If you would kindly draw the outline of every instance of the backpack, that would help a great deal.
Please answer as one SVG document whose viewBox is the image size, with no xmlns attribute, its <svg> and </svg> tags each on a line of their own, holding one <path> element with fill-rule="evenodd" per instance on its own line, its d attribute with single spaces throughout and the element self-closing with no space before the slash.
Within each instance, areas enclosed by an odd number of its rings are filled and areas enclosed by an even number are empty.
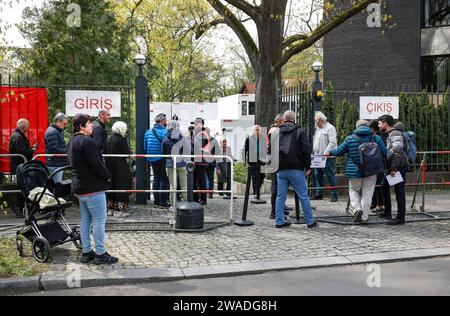
<svg viewBox="0 0 450 316">
<path fill-rule="evenodd" d="M 415 138 L 415 133 L 411 131 L 409 131 L 403 133 L 406 139 L 407 144 L 407 148 L 406 153 L 408 161 L 411 164 L 415 164 L 417 155 L 417 146 Z"/>
<path fill-rule="evenodd" d="M 361 138 L 356 135 L 352 135 L 360 144 L 358 148 L 359 156 L 360 160 L 360 164 L 356 164 L 365 177 L 367 177 L 385 172 L 385 168 L 383 159 L 379 145 L 374 141 L 374 135 L 369 142 L 363 142 Z"/>
</svg>

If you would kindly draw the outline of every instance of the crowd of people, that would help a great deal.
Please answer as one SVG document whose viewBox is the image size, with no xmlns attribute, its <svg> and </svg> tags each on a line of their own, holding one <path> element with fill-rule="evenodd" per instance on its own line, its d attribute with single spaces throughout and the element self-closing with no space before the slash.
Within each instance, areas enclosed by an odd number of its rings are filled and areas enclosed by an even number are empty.
<svg viewBox="0 0 450 316">
<path fill-rule="evenodd" d="M 315 189 L 312 199 L 321 200 L 324 196 L 324 176 L 331 187 L 336 187 L 335 157 L 347 155 L 346 176 L 349 180 L 349 194 L 355 221 L 367 225 L 371 212 L 376 212 L 382 217 L 389 219 L 388 225 L 404 225 L 406 209 L 404 181 L 394 185 L 398 209 L 398 217 L 392 220 L 391 187 L 386 177 L 400 173 L 405 180 L 409 167 L 404 127 L 400 122 L 396 123 L 390 114 L 371 122 L 361 120 L 357 122 L 355 131 L 339 146 L 335 127 L 329 123 L 326 116 L 319 111 L 315 116 L 316 130 L 312 145 L 308 139 L 307 132 L 296 123 L 296 114 L 292 111 L 277 115 L 267 138 L 263 139 L 260 126 L 255 126 L 251 135 L 246 139 L 244 151 L 245 161 L 252 179 L 254 195 L 258 195 L 265 176 L 261 168 L 268 163 L 275 147 L 278 151 L 278 163 L 272 175 L 271 218 L 276 220 L 276 228 L 284 228 L 290 226 L 288 209 L 285 205 L 289 187 L 293 188 L 301 204 L 308 229 L 318 227 L 312 212 L 307 180 L 313 173 Z M 118 259 L 109 255 L 104 247 L 106 216 L 129 217 L 129 193 L 106 193 L 106 191 L 130 190 L 132 186 L 132 176 L 127 156 L 132 153 L 126 137 L 128 126 L 123 122 L 117 122 L 111 127 L 112 134 L 108 137 L 107 128 L 111 118 L 109 111 L 102 110 L 95 120 L 88 115 L 78 114 L 72 120 L 73 131 L 69 144 L 65 143 L 64 132 L 69 123 L 68 117 L 62 113 L 56 115 L 52 124 L 45 133 L 45 153 L 50 155 L 67 154 L 67 157 L 47 157 L 47 166 L 50 172 L 69 164 L 72 169 L 72 191 L 79 200 L 81 213 L 81 239 L 83 250 L 81 261 L 85 263 L 109 264 L 116 263 Z M 232 154 L 226 137 L 219 141 L 213 136 L 202 118 L 196 118 L 186 134 L 180 130 L 179 118 L 175 116 L 169 121 L 165 114 L 158 114 L 155 119 L 155 125 L 145 133 L 144 146 L 153 175 L 154 205 L 163 208 L 169 208 L 177 202 L 170 199 L 169 189 L 186 192 L 187 188 L 186 161 L 193 160 L 195 164 L 194 179 L 194 201 L 206 206 L 209 198 L 214 198 L 214 182 L 217 175 L 219 195 L 225 199 L 230 199 L 231 175 Z M 31 146 L 26 136 L 30 125 L 26 119 L 20 119 L 9 143 L 9 154 L 19 154 L 31 160 L 40 143 Z M 320 169 L 311 169 L 312 155 L 327 157 L 326 166 Z M 19 193 L 14 210 L 18 217 L 23 217 L 24 199 Z M 17 157 L 10 157 L 11 173 L 15 175 L 18 165 L 23 162 Z M 162 155 L 192 155 L 196 158 L 167 158 Z M 337 202 L 339 198 L 337 190 L 332 188 L 330 201 Z M 53 180 L 57 182 L 62 181 L 63 173 L 55 173 Z M 177 200 L 187 200 L 187 193 L 176 194 Z M 104 157 L 105 154 L 124 155 L 123 157 Z M 95 242 L 95 253 L 91 245 L 91 232 Z M 272 139 L 277 139 L 279 146 L 273 146 Z M 174 180 L 174 167 L 178 176 Z"/>
</svg>

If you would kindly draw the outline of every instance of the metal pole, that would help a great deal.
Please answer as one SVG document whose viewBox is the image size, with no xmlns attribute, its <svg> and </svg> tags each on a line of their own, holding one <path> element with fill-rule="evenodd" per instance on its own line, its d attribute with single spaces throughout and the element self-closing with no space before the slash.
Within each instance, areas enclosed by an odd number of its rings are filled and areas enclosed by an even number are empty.
<svg viewBox="0 0 450 316">
<path fill-rule="evenodd" d="M 144 154 L 144 139 L 146 131 L 149 129 L 149 117 L 148 86 L 148 82 L 143 73 L 143 66 L 138 66 L 138 75 L 136 78 L 136 150 L 137 154 Z M 146 173 L 147 175 L 147 163 L 145 159 L 136 160 L 136 190 L 143 190 L 147 188 Z M 140 194 L 136 194 L 136 204 L 144 205 L 147 204 L 147 195 L 139 193 Z"/>
<path fill-rule="evenodd" d="M 242 217 L 242 219 L 234 222 L 235 225 L 244 227 L 247 226 L 251 226 L 255 224 L 251 221 L 247 221 L 247 215 L 249 200 L 250 188 L 251 182 L 250 167 L 248 167 L 247 179 L 246 184 L 246 189 L 244 203 L 244 207 Z"/>
</svg>

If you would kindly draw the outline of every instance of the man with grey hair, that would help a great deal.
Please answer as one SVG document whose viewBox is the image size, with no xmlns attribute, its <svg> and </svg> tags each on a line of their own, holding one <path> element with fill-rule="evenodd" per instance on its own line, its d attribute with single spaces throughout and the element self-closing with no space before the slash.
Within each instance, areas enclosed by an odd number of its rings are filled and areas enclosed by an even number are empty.
<svg viewBox="0 0 450 316">
<path fill-rule="evenodd" d="M 106 147 L 107 134 L 106 127 L 106 126 L 110 121 L 111 117 L 110 112 L 107 110 L 100 110 L 98 116 L 94 123 L 94 127 L 92 136 L 98 147 L 102 154 Z"/>
<path fill-rule="evenodd" d="M 364 161 L 361 162 L 360 147 L 367 143 L 371 144 L 371 152 L 378 152 L 379 160 L 382 161 L 382 157 L 386 157 L 387 151 L 386 147 L 380 136 L 374 135 L 372 131 L 369 127 L 369 122 L 363 120 L 359 120 L 356 125 L 356 130 L 349 136 L 345 140 L 339 147 L 330 151 L 330 154 L 334 156 L 343 156 L 347 154 L 346 169 L 346 176 L 349 180 L 349 192 L 352 209 L 354 213 L 354 221 L 363 224 L 367 224 L 369 219 L 371 203 L 377 180 L 377 172 L 371 175 L 367 173 L 364 167 Z M 376 149 L 377 145 L 379 150 Z"/>
<path fill-rule="evenodd" d="M 48 127 L 46 131 L 44 136 L 45 146 L 45 153 L 55 155 L 66 154 L 67 146 L 64 137 L 64 131 L 68 124 L 68 117 L 62 113 L 58 113 L 55 117 L 52 125 Z M 52 172 L 59 168 L 66 166 L 68 162 L 67 158 L 51 157 L 47 157 L 47 166 L 50 172 Z M 54 182 L 59 182 L 63 180 L 63 172 L 58 172 L 53 178 Z"/>
<path fill-rule="evenodd" d="M 9 154 L 18 154 L 24 156 L 28 161 L 32 159 L 33 155 L 39 146 L 37 142 L 32 148 L 26 135 L 29 131 L 30 125 L 29 121 L 25 119 L 20 119 L 17 123 L 17 127 L 11 135 L 9 143 Z M 17 217 L 23 217 L 23 211 L 25 204 L 25 202 L 21 193 L 16 195 L 16 204 L 13 209 Z M 17 157 L 10 157 L 10 173 L 15 176 L 17 167 L 24 162 L 21 158 Z"/>
<path fill-rule="evenodd" d="M 168 133 L 166 128 L 167 126 L 167 118 L 165 114 L 161 113 L 156 116 L 154 126 L 146 132 L 144 139 L 144 150 L 147 155 L 162 155 L 162 144 Z M 170 186 L 166 170 L 166 159 L 161 157 L 156 157 L 154 158 L 148 158 L 152 168 L 154 178 L 153 181 L 152 189 L 156 191 L 163 190 L 169 190 Z M 171 206 L 168 202 L 169 197 L 169 193 L 154 193 L 154 205 L 158 207 L 167 208 Z"/>
<path fill-rule="evenodd" d="M 245 157 L 245 163 L 249 166 L 253 189 L 253 194 L 255 195 L 255 199 L 259 198 L 260 190 L 265 178 L 265 174 L 261 172 L 261 167 L 263 164 L 262 159 L 265 155 L 265 147 L 261 148 L 260 140 L 260 136 L 261 126 L 256 124 L 253 128 L 253 134 L 247 137 L 245 143 L 244 151 Z"/>
<path fill-rule="evenodd" d="M 337 148 L 337 135 L 335 127 L 329 123 L 327 117 L 321 112 L 317 112 L 315 116 L 316 131 L 314 136 L 313 147 L 313 154 L 319 156 L 328 155 L 331 150 Z M 328 158 L 326 164 L 325 169 L 314 169 L 314 183 L 315 187 L 322 188 L 324 187 L 324 182 L 323 180 L 325 174 L 329 185 L 334 187 L 336 186 L 335 167 L 335 158 Z M 313 200 L 322 200 L 324 189 L 317 189 L 313 198 Z M 332 189 L 330 202 L 338 202 L 338 194 L 337 189 Z"/>
<path fill-rule="evenodd" d="M 306 176 L 311 174 L 311 150 L 306 131 L 295 123 L 296 114 L 292 111 L 287 111 L 284 116 L 285 120 L 284 125 L 280 127 L 279 136 L 279 167 L 277 175 L 278 189 L 276 203 L 276 228 L 285 228 L 292 224 L 285 220 L 284 209 L 289 186 L 293 187 L 301 203 L 305 218 L 308 228 L 313 228 L 317 226 L 312 213 L 311 203 L 308 196 L 308 192 L 306 180 Z"/>
</svg>

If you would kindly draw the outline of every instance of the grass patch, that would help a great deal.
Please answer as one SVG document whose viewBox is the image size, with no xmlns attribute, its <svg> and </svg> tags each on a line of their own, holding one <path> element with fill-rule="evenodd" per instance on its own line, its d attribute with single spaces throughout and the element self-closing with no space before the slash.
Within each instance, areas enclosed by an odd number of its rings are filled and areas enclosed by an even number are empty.
<svg viewBox="0 0 450 316">
<path fill-rule="evenodd" d="M 41 264 L 35 261 L 35 260 L 31 255 L 30 243 L 24 242 L 24 247 L 25 257 L 21 258 L 18 254 L 15 240 L 11 239 L 0 239 L 0 278 L 23 277 L 29 277 L 38 275 L 48 270 L 48 264 Z"/>
</svg>

